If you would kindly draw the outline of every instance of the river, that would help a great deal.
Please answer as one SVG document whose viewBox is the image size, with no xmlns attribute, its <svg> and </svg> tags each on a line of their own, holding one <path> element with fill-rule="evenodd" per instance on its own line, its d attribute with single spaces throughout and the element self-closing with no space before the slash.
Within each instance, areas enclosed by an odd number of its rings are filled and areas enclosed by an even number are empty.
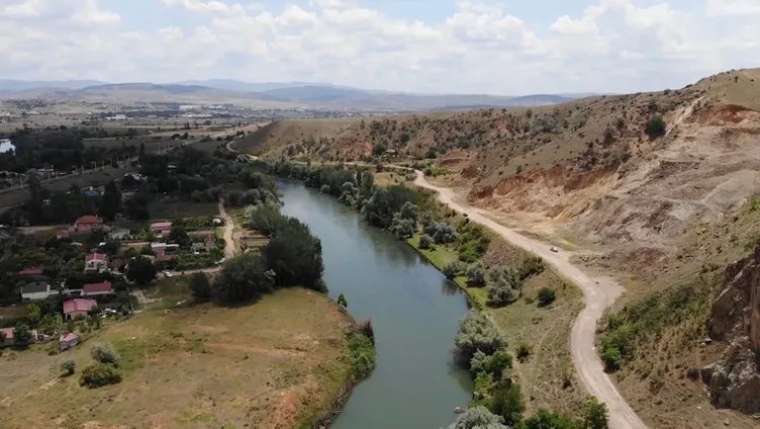
<svg viewBox="0 0 760 429">
<path fill-rule="evenodd" d="M 459 322 L 467 312 L 466 299 L 460 291 L 431 265 L 427 263 L 412 249 L 385 231 L 368 226 L 355 211 L 342 205 L 335 199 L 293 182 L 279 182 L 279 189 L 283 196 L 285 214 L 299 219 L 310 227 L 313 233 L 321 239 L 325 266 L 325 281 L 333 298 L 343 293 L 347 300 L 350 313 L 358 320 L 371 319 L 376 334 L 377 366 L 371 377 L 357 386 L 342 412 L 331 427 L 335 429 L 434 429 L 445 427 L 455 419 L 454 408 L 469 403 L 472 388 L 469 375 L 455 365 L 451 351 Z"/>
</svg>

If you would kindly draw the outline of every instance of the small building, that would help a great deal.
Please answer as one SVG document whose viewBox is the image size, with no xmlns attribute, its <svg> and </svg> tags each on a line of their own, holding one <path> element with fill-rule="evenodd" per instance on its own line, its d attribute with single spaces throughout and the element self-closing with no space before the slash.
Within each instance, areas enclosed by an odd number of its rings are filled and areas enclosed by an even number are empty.
<svg viewBox="0 0 760 429">
<path fill-rule="evenodd" d="M 53 289 L 48 281 L 35 281 L 22 286 L 21 290 L 22 300 L 37 301 L 44 300 L 57 294 L 57 290 Z"/>
<path fill-rule="evenodd" d="M 39 278 L 44 277 L 44 273 L 42 267 L 35 266 L 33 267 L 29 267 L 25 268 L 17 273 L 17 276 L 22 278 L 29 279 Z"/>
<path fill-rule="evenodd" d="M 70 349 L 76 346 L 80 343 L 80 338 L 77 334 L 73 333 L 68 333 L 59 337 L 59 350 L 62 352 Z"/>
<path fill-rule="evenodd" d="M 14 345 L 15 341 L 15 328 L 0 328 L 0 347 L 6 346 L 10 346 Z"/>
<path fill-rule="evenodd" d="M 111 282 L 107 281 L 104 281 L 100 283 L 85 284 L 82 289 L 82 296 L 87 297 L 91 297 L 106 296 L 114 294 L 113 288 Z"/>
<path fill-rule="evenodd" d="M 172 226 L 172 222 L 155 222 L 150 225 L 150 230 L 153 235 L 158 238 L 163 238 L 167 237 L 171 232 Z"/>
<path fill-rule="evenodd" d="M 158 261 L 168 261 L 176 259 L 178 255 L 180 248 L 179 244 L 155 243 L 151 243 L 151 249 L 153 253 Z"/>
<path fill-rule="evenodd" d="M 102 229 L 104 225 L 102 218 L 92 215 L 87 215 L 79 218 L 75 221 L 71 229 L 71 232 L 76 233 L 89 233 L 89 232 Z"/>
<path fill-rule="evenodd" d="M 85 258 L 85 265 L 84 272 L 103 272 L 109 269 L 109 260 L 108 255 L 99 253 L 90 253 Z"/>
<path fill-rule="evenodd" d="M 97 308 L 97 302 L 92 299 L 83 299 L 77 298 L 68 300 L 63 303 L 63 310 L 65 319 L 70 320 L 86 317 L 91 310 Z"/>
</svg>

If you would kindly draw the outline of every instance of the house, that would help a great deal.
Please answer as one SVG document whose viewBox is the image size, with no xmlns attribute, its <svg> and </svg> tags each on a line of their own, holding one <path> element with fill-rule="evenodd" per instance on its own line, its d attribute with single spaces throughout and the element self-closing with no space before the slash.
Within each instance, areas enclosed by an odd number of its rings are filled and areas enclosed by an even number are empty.
<svg viewBox="0 0 760 429">
<path fill-rule="evenodd" d="M 28 279 L 39 278 L 44 277 L 44 273 L 41 267 L 36 266 L 34 267 L 28 267 L 18 272 L 16 276 Z"/>
<path fill-rule="evenodd" d="M 85 258 L 85 265 L 84 272 L 102 272 L 108 270 L 109 259 L 108 255 L 99 253 L 90 253 Z"/>
<path fill-rule="evenodd" d="M 171 231 L 172 227 L 172 222 L 155 222 L 150 225 L 150 230 L 153 235 L 158 238 L 163 238 L 168 237 Z"/>
<path fill-rule="evenodd" d="M 69 239 L 71 235 L 71 233 L 69 229 L 61 229 L 56 232 L 56 237 L 58 240 Z"/>
<path fill-rule="evenodd" d="M 92 299 L 81 299 L 77 298 L 68 300 L 63 303 L 63 307 L 64 317 L 68 320 L 72 320 L 84 317 L 86 317 L 91 310 L 97 308 L 97 302 Z"/>
<path fill-rule="evenodd" d="M 92 215 L 88 215 L 80 217 L 76 220 L 71 229 L 71 232 L 76 233 L 88 233 L 92 231 L 98 230 L 103 228 L 104 224 L 102 218 Z"/>
<path fill-rule="evenodd" d="M 35 281 L 22 286 L 21 291 L 22 299 L 24 300 L 35 301 L 44 300 L 50 297 L 59 294 L 57 290 L 53 289 L 49 283 L 45 281 Z"/>
<path fill-rule="evenodd" d="M 60 336 L 59 341 L 59 350 L 62 352 L 70 349 L 78 345 L 80 341 L 80 337 L 76 334 L 72 333 L 68 333 L 68 334 Z"/>
<path fill-rule="evenodd" d="M 15 328 L 11 327 L 12 328 L 0 328 L 0 347 L 5 346 L 13 346 L 15 343 Z M 30 330 L 31 338 L 31 342 L 35 342 L 39 340 L 40 337 L 37 330 Z"/>
<path fill-rule="evenodd" d="M 110 281 L 105 281 L 100 283 L 86 284 L 83 287 L 82 292 L 82 296 L 87 297 L 92 297 L 112 295 L 114 293 L 112 285 Z"/>
<path fill-rule="evenodd" d="M 180 247 L 178 244 L 152 243 L 150 248 L 158 261 L 167 261 L 176 259 L 179 252 Z"/>
</svg>

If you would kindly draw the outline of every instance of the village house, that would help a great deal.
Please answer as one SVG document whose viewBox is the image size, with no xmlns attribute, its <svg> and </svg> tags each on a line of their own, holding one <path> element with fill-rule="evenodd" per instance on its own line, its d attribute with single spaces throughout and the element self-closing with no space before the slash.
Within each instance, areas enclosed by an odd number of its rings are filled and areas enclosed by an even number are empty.
<svg viewBox="0 0 760 429">
<path fill-rule="evenodd" d="M 13 346 L 16 340 L 15 335 L 15 328 L 11 327 L 12 328 L 0 328 L 0 347 L 5 346 Z M 37 342 L 40 338 L 37 330 L 30 330 L 31 338 L 31 342 Z"/>
<path fill-rule="evenodd" d="M 63 303 L 63 310 L 65 319 L 70 320 L 86 317 L 91 310 L 97 308 L 97 302 L 92 299 L 81 299 L 77 298 L 68 300 Z"/>
<path fill-rule="evenodd" d="M 98 230 L 103 229 L 104 225 L 102 218 L 92 215 L 87 215 L 81 217 L 76 220 L 71 228 L 71 232 L 76 233 L 87 233 Z"/>
<path fill-rule="evenodd" d="M 108 270 L 109 260 L 108 255 L 99 253 L 90 253 L 85 258 L 85 265 L 84 272 L 103 272 Z"/>
<path fill-rule="evenodd" d="M 60 336 L 59 341 L 59 350 L 62 352 L 70 349 L 78 345 L 80 341 L 80 337 L 74 333 L 68 333 Z"/>
<path fill-rule="evenodd" d="M 27 301 L 35 301 L 44 300 L 50 297 L 58 294 L 58 291 L 52 288 L 48 281 L 36 281 L 27 284 L 21 287 L 22 300 Z"/>
<path fill-rule="evenodd" d="M 176 259 L 178 255 L 180 247 L 178 244 L 156 243 L 151 243 L 151 249 L 153 253 L 158 261 L 168 261 Z"/>
<path fill-rule="evenodd" d="M 132 237 L 131 231 L 128 229 L 119 228 L 121 229 L 116 229 L 110 232 L 109 234 L 109 238 L 114 241 L 123 241 L 130 240 Z"/>
<path fill-rule="evenodd" d="M 44 273 L 41 267 L 36 266 L 34 267 L 28 267 L 18 272 L 17 275 L 18 277 L 26 279 L 36 279 L 44 277 Z"/>
<path fill-rule="evenodd" d="M 163 238 L 168 237 L 171 231 L 172 227 L 172 222 L 155 222 L 150 225 L 150 230 L 153 235 L 158 238 Z"/>
<path fill-rule="evenodd" d="M 111 282 L 107 281 L 104 281 L 100 283 L 84 284 L 82 291 L 82 297 L 91 297 L 106 296 L 114 294 L 113 288 Z"/>
</svg>

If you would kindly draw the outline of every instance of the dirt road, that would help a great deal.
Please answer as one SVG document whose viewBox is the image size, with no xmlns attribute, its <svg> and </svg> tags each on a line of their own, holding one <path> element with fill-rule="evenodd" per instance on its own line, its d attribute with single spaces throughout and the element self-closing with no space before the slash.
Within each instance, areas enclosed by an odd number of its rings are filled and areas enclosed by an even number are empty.
<svg viewBox="0 0 760 429">
<path fill-rule="evenodd" d="M 614 429 L 641 429 L 647 427 L 620 394 L 612 381 L 604 371 L 603 364 L 595 349 L 595 334 L 597 325 L 605 310 L 612 305 L 623 292 L 623 288 L 613 279 L 605 277 L 594 277 L 582 271 L 571 262 L 572 253 L 564 252 L 553 252 L 551 245 L 525 236 L 492 220 L 485 211 L 457 201 L 455 194 L 451 189 L 434 186 L 428 182 L 422 173 L 418 171 L 415 185 L 438 192 L 439 200 L 454 210 L 467 215 L 469 219 L 490 229 L 512 244 L 540 257 L 553 266 L 559 274 L 575 284 L 582 290 L 586 306 L 576 320 L 572 329 L 570 344 L 573 362 L 580 381 L 589 393 L 608 406 L 610 427 Z"/>
<path fill-rule="evenodd" d="M 234 220 L 227 212 L 224 206 L 224 202 L 220 199 L 218 207 L 220 215 L 224 221 L 223 237 L 225 241 L 225 248 L 224 253 L 227 260 L 235 257 L 237 253 L 237 247 L 234 238 Z"/>
</svg>

